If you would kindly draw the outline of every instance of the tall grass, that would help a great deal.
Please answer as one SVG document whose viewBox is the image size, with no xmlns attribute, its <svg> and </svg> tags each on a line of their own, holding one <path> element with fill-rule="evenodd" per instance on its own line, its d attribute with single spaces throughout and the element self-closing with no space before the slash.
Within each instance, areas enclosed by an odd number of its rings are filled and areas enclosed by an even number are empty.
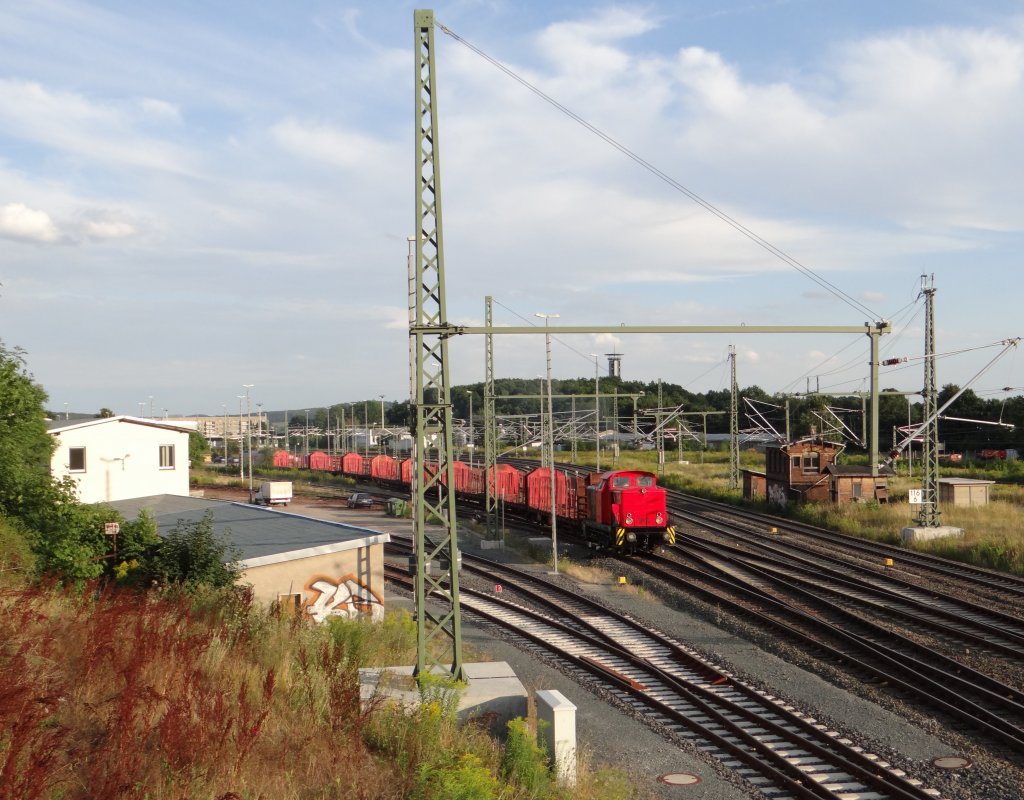
<svg viewBox="0 0 1024 800">
<path fill-rule="evenodd" d="M 570 797 L 552 784 L 542 792 L 502 772 L 502 748 L 475 725 L 458 725 L 453 708 L 458 686 L 437 685 L 412 713 L 384 703 L 383 697 L 360 701 L 359 668 L 367 664 L 409 663 L 414 660 L 415 630 L 407 612 L 389 612 L 383 625 L 339 619 L 318 627 L 296 616 L 251 607 L 245 595 L 232 590 L 192 597 L 36 586 L 3 590 L 0 600 L 0 800 L 83 800 L 87 798 L 324 800 L 343 796 L 377 800 L 419 799 L 514 800 Z M 579 797 L 591 800 L 636 796 L 617 793 L 624 783 L 599 772 L 585 779 Z"/>
</svg>

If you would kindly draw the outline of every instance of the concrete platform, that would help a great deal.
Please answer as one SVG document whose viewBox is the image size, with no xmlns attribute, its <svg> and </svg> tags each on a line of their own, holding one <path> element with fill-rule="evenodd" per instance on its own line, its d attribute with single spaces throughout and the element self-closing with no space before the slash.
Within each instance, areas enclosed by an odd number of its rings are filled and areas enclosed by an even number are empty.
<svg viewBox="0 0 1024 800">
<path fill-rule="evenodd" d="M 907 527 L 902 529 L 900 534 L 902 543 L 911 543 L 917 541 L 928 541 L 952 536 L 955 537 L 963 537 L 964 533 L 963 529 L 951 526 L 939 526 L 935 527 Z"/>
<path fill-rule="evenodd" d="M 483 718 L 491 735 L 501 740 L 505 738 L 508 722 L 514 718 L 527 716 L 527 691 L 508 663 L 499 661 L 464 664 L 468 684 L 462 692 L 458 708 L 458 716 L 461 721 L 477 718 Z M 361 698 L 364 703 L 379 692 L 398 704 L 410 708 L 416 707 L 420 701 L 420 694 L 413 676 L 413 665 L 360 669 Z"/>
</svg>

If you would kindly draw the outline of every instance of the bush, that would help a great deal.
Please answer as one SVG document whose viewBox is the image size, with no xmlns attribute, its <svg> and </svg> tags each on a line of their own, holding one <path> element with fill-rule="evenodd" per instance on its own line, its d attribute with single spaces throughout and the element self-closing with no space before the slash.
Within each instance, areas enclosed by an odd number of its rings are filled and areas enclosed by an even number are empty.
<svg viewBox="0 0 1024 800">
<path fill-rule="evenodd" d="M 233 586 L 242 572 L 238 564 L 240 552 L 227 541 L 219 539 L 214 533 L 212 513 L 208 511 L 202 520 L 195 522 L 181 521 L 148 553 L 148 578 L 164 584 L 178 584 L 187 590 L 203 585 L 217 588 Z"/>
<path fill-rule="evenodd" d="M 502 777 L 521 786 L 534 796 L 546 791 L 551 783 L 551 773 L 548 767 L 548 754 L 545 747 L 537 742 L 536 738 L 531 731 L 526 720 L 518 718 L 508 722 L 508 733 L 501 767 Z"/>
</svg>

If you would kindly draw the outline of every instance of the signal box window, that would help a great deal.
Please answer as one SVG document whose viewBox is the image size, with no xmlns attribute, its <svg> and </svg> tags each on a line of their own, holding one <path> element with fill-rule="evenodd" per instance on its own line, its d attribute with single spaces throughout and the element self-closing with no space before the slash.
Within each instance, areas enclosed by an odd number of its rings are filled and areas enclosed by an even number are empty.
<svg viewBox="0 0 1024 800">
<path fill-rule="evenodd" d="M 792 468 L 799 469 L 801 465 L 801 457 L 798 455 L 792 455 Z"/>
<path fill-rule="evenodd" d="M 159 452 L 159 465 L 161 469 L 174 469 L 175 465 L 174 450 L 174 445 L 161 445 Z"/>
<path fill-rule="evenodd" d="M 86 472 L 86 448 L 82 447 L 73 447 L 69 449 L 69 472 Z"/>
</svg>

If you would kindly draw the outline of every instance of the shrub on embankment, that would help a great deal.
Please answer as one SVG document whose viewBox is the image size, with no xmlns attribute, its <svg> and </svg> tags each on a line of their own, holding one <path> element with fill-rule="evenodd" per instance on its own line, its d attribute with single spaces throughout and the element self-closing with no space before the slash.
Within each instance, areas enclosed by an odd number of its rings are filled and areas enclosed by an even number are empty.
<svg viewBox="0 0 1024 800">
<path fill-rule="evenodd" d="M 407 613 L 389 613 L 382 624 L 337 619 L 318 627 L 295 616 L 256 609 L 236 590 L 194 593 L 69 590 L 38 586 L 6 589 L 0 597 L 0 796 L 12 800 L 100 798 L 206 798 L 221 800 L 315 798 L 515 800 L 522 798 L 633 798 L 629 783 L 611 774 L 590 775 L 575 793 L 563 792 L 552 783 L 535 752 L 520 742 L 506 752 L 477 726 L 456 724 L 450 688 L 441 687 L 413 713 L 402 713 L 380 701 L 360 706 L 358 667 L 414 661 L 415 628 Z"/>
</svg>

